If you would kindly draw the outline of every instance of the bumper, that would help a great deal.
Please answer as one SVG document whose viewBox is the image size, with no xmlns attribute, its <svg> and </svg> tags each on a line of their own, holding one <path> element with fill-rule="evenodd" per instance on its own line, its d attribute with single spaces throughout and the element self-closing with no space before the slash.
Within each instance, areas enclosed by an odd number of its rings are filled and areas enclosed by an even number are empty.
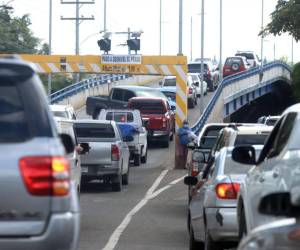
<svg viewBox="0 0 300 250">
<path fill-rule="evenodd" d="M 149 130 L 148 133 L 147 138 L 151 140 L 160 139 L 162 139 L 169 135 L 170 132 L 168 131 L 153 130 Z"/>
<path fill-rule="evenodd" d="M 66 212 L 68 213 L 56 214 L 52 215 L 50 219 L 47 227 L 43 234 L 38 236 L 30 237 L 20 237 L 0 238 L 0 249 L 7 250 L 73 250 L 77 249 L 79 240 L 80 226 L 80 214 L 76 213 Z"/>
<path fill-rule="evenodd" d="M 82 175 L 82 179 L 87 178 L 85 179 L 99 178 L 103 176 L 114 175 L 119 174 L 121 170 L 118 166 L 118 164 L 116 164 L 117 166 L 114 165 L 114 166 L 109 165 L 105 166 L 96 166 L 86 165 L 82 165 L 82 169 L 81 173 Z"/>
<path fill-rule="evenodd" d="M 236 208 L 206 208 L 205 210 L 207 225 L 207 227 L 214 241 L 238 241 L 238 236 L 237 215 Z"/>
</svg>

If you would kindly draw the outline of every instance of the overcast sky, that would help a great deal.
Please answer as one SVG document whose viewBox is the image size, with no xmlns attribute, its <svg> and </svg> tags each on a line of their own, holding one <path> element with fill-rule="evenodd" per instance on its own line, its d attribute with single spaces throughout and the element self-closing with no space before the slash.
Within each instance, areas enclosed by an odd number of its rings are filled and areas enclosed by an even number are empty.
<svg viewBox="0 0 300 250">
<path fill-rule="evenodd" d="M 107 27 L 110 32 L 127 31 L 128 26 L 133 30 L 143 30 L 141 41 L 141 54 L 146 55 L 157 55 L 159 51 L 159 0 L 107 0 Z M 262 0 L 223 0 L 223 58 L 233 55 L 238 50 L 254 50 L 260 57 L 260 39 L 258 35 L 261 25 L 261 6 Z M 53 54 L 75 54 L 75 21 L 62 21 L 59 17 L 75 17 L 75 5 L 66 4 L 62 5 L 59 0 L 53 0 Z M 82 6 L 79 14 L 87 17 L 94 16 L 96 21 L 84 21 L 80 26 L 80 54 L 100 54 L 96 41 L 102 37 L 96 34 L 103 29 L 103 0 L 95 0 L 95 4 Z M 34 34 L 45 42 L 48 42 L 49 12 L 49 0 L 14 0 L 12 4 L 16 15 L 30 14 Z M 200 57 L 201 19 L 201 0 L 183 0 L 184 9 L 183 32 L 183 53 L 190 58 L 191 16 L 193 19 L 193 57 Z M 162 55 L 176 55 L 178 51 L 178 12 L 179 0 L 162 0 L 163 6 L 162 29 L 163 33 L 162 40 Z M 205 0 L 205 57 L 214 57 L 219 58 L 219 0 Z M 268 60 L 273 60 L 273 49 L 275 43 L 276 57 L 288 56 L 291 60 L 291 37 L 285 35 L 277 38 L 270 36 L 265 38 L 264 47 L 264 53 Z M 126 42 L 126 35 L 112 35 L 112 54 L 127 54 L 127 48 L 119 45 Z M 275 8 L 277 0 L 265 0 L 264 17 L 265 25 L 270 19 L 270 14 Z M 300 45 L 294 43 L 294 61 L 300 60 Z"/>
</svg>

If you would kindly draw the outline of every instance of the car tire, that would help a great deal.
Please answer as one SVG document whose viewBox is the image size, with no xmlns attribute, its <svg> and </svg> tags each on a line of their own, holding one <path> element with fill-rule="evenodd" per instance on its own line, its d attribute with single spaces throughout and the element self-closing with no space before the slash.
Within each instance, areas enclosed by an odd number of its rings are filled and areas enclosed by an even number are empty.
<svg viewBox="0 0 300 250">
<path fill-rule="evenodd" d="M 247 234 L 246 221 L 245 216 L 244 209 L 242 208 L 239 215 L 238 226 L 238 236 L 240 240 L 244 238 Z"/>
<path fill-rule="evenodd" d="M 134 166 L 140 166 L 141 164 L 141 155 L 139 154 L 134 154 Z"/>
<path fill-rule="evenodd" d="M 170 141 L 173 141 L 174 137 L 174 133 L 172 132 L 169 138 L 170 138 Z"/>
<path fill-rule="evenodd" d="M 194 100 L 194 104 L 197 105 L 197 95 Z"/>
<path fill-rule="evenodd" d="M 128 185 L 129 183 L 129 166 L 127 172 L 127 173 L 122 175 L 122 185 Z"/>
<path fill-rule="evenodd" d="M 116 175 L 112 180 L 112 191 L 116 192 L 120 192 L 122 189 L 122 175 L 120 174 Z"/>
<path fill-rule="evenodd" d="M 205 228 L 205 245 L 204 250 L 224 250 L 224 248 L 218 243 L 213 240 L 207 228 Z"/>
<path fill-rule="evenodd" d="M 204 246 L 203 242 L 199 242 L 195 240 L 194 235 L 193 228 L 192 230 L 192 226 L 190 223 L 189 239 L 189 250 L 204 250 Z"/>
<path fill-rule="evenodd" d="M 191 99 L 188 103 L 189 103 L 188 107 L 189 105 L 189 108 L 193 109 L 195 106 L 193 99 L 192 101 Z"/>
<path fill-rule="evenodd" d="M 162 141 L 162 145 L 164 148 L 168 148 L 169 146 L 170 139 L 168 134 L 165 139 Z"/>
<path fill-rule="evenodd" d="M 146 163 L 147 161 L 148 148 L 147 148 L 144 156 L 141 157 L 141 163 Z"/>
</svg>

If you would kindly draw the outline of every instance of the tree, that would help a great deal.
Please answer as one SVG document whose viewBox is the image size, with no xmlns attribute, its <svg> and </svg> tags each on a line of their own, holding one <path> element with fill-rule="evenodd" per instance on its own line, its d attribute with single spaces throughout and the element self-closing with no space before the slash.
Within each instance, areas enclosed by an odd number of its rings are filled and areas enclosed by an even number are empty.
<svg viewBox="0 0 300 250">
<path fill-rule="evenodd" d="M 2 5 L 0 8 L 0 53 L 4 53 L 11 54 L 11 53 L 18 54 L 24 53 L 29 54 L 37 53 L 37 49 L 40 43 L 40 39 L 34 36 L 30 28 L 31 22 L 28 14 L 24 15 L 21 17 L 13 17 L 13 8 Z"/>
<path fill-rule="evenodd" d="M 278 0 L 275 11 L 271 13 L 271 21 L 264 30 L 260 32 L 260 35 L 267 35 L 271 34 L 277 36 L 275 35 L 280 35 L 283 33 L 287 33 L 294 37 L 295 40 L 298 41 L 300 40 L 300 0 Z"/>
<path fill-rule="evenodd" d="M 297 101 L 300 102 L 300 63 L 296 63 L 293 68 L 292 77 L 292 84 L 293 94 Z"/>
</svg>

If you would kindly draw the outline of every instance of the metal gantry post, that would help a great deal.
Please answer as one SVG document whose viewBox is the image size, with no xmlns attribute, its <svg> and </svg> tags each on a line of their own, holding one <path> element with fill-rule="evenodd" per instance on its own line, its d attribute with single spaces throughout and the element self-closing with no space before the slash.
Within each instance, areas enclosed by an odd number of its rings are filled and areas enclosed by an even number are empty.
<svg viewBox="0 0 300 250">
<path fill-rule="evenodd" d="M 53 54 L 52 53 L 52 0 L 49 0 L 49 42 L 48 40 L 49 46 L 49 55 Z M 52 78 L 51 74 L 52 73 L 48 74 L 48 93 L 49 99 L 52 91 Z"/>
<path fill-rule="evenodd" d="M 204 17 L 205 5 L 204 7 L 205 2 L 206 1 L 202 0 L 201 18 L 201 90 L 200 107 L 200 114 L 204 113 L 203 112 L 204 107 L 202 106 L 204 105 L 203 100 L 204 92 L 203 94 L 203 89 L 204 71 L 204 33 L 205 35 L 204 26 Z"/>
<path fill-rule="evenodd" d="M 223 61 L 222 57 L 223 39 L 223 6 L 222 1 L 224 0 L 220 0 L 220 49 L 219 54 L 220 52 L 219 59 L 219 71 L 220 81 L 221 81 L 223 77 L 222 64 L 222 59 Z"/>
<path fill-rule="evenodd" d="M 162 51 L 162 0 L 160 0 L 160 14 L 159 29 L 159 55 L 161 55 Z"/>
<path fill-rule="evenodd" d="M 130 40 L 131 36 L 130 28 L 128 26 L 128 40 Z M 131 51 L 129 45 L 128 48 L 128 54 L 131 54 Z"/>
<path fill-rule="evenodd" d="M 191 28 L 190 39 L 191 39 L 190 44 L 190 59 L 192 62 L 193 58 L 193 18 L 191 15 L 191 22 L 190 27 L 191 25 L 190 30 Z"/>
<path fill-rule="evenodd" d="M 104 0 L 104 29 L 103 29 L 105 33 L 107 30 L 106 24 L 107 14 L 107 9 L 106 0 Z"/>
<path fill-rule="evenodd" d="M 182 26 L 183 10 L 183 0 L 179 0 L 179 44 L 178 55 L 182 55 Z"/>
<path fill-rule="evenodd" d="M 263 56 L 263 48 L 264 50 L 263 46 L 264 47 L 263 43 L 264 39 L 264 35 L 262 32 L 261 39 L 261 68 L 263 68 L 263 61 L 264 63 Z M 264 26 L 264 0 L 262 0 L 262 5 L 261 20 L 261 29 L 263 32 Z"/>
</svg>

